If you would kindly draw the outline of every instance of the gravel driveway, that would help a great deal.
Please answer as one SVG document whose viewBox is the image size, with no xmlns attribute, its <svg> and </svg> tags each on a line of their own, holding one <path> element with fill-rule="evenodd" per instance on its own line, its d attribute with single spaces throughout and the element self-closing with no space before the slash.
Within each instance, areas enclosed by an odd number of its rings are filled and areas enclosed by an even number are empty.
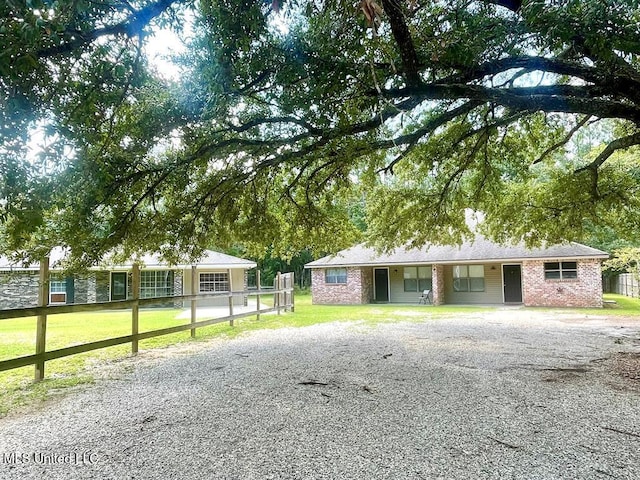
<svg viewBox="0 0 640 480">
<path fill-rule="evenodd" d="M 353 323 L 331 323 L 304 328 L 261 331 L 233 340 L 217 340 L 143 353 L 136 359 L 122 362 L 133 370 L 48 403 L 41 411 L 17 414 L 0 420 L 0 478 L 5 479 L 348 479 L 640 479 L 640 381 L 625 369 L 640 351 L 640 322 L 552 317 L 523 310 L 497 310 L 489 315 L 462 315 L 452 319 L 426 320 L 420 318 L 374 327 Z"/>
</svg>

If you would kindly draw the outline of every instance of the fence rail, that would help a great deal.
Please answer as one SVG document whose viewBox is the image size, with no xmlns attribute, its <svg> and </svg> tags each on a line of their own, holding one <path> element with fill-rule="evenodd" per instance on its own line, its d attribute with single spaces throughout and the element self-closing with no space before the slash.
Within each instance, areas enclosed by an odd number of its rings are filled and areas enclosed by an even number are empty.
<svg viewBox="0 0 640 480">
<path fill-rule="evenodd" d="M 263 290 L 260 286 L 260 271 L 257 272 L 257 290 L 248 290 L 147 298 L 139 299 L 140 269 L 136 264 L 132 269 L 133 299 L 98 303 L 67 305 L 45 305 L 48 298 L 48 285 L 49 271 L 48 258 L 40 264 L 40 279 L 39 302 L 40 306 L 5 310 L 0 310 L 0 320 L 29 317 L 36 316 L 36 350 L 35 354 L 0 361 L 0 372 L 35 364 L 35 382 L 44 379 L 45 364 L 47 361 L 131 342 L 133 355 L 138 352 L 138 341 L 151 338 L 190 330 L 193 338 L 196 334 L 196 329 L 228 321 L 232 327 L 235 319 L 256 315 L 259 321 L 261 314 L 294 310 L 293 273 L 279 274 L 275 278 L 273 287 Z M 132 309 L 132 326 L 130 335 L 115 337 L 48 351 L 46 349 L 46 336 L 47 316 L 57 314 L 111 310 Z M 191 307 L 190 323 L 144 332 L 138 332 L 138 323 L 139 307 L 147 305 L 156 305 L 161 302 L 174 302 L 177 301 L 190 301 Z M 197 301 L 211 298 L 228 298 L 229 315 L 197 321 Z M 235 314 L 233 299 L 240 296 L 244 298 L 256 297 L 256 309 Z M 273 296 L 273 308 L 261 309 L 261 297 Z M 195 283 L 195 267 L 192 271 L 192 287 Z"/>
</svg>

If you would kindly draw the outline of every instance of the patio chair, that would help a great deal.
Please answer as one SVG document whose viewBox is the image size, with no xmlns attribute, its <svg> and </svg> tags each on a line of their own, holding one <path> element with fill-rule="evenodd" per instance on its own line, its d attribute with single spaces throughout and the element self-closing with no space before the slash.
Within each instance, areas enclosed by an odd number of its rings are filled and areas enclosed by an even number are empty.
<svg viewBox="0 0 640 480">
<path fill-rule="evenodd" d="M 420 304 L 424 303 L 425 305 L 433 303 L 431 301 L 430 295 L 431 291 L 429 290 L 424 290 L 420 296 L 419 299 L 419 304 Z"/>
</svg>

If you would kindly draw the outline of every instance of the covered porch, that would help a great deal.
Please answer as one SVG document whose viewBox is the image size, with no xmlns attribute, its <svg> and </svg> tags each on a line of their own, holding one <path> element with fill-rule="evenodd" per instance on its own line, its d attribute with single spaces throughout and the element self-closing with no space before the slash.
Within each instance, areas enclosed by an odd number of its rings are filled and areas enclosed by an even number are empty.
<svg viewBox="0 0 640 480">
<path fill-rule="evenodd" d="M 434 305 L 452 304 L 461 305 L 493 305 L 522 303 L 522 273 L 520 264 L 488 263 L 468 263 L 458 264 L 399 265 L 364 267 L 363 276 L 373 280 L 371 301 L 377 303 L 419 303 L 424 291 L 428 290 L 430 303 Z"/>
</svg>

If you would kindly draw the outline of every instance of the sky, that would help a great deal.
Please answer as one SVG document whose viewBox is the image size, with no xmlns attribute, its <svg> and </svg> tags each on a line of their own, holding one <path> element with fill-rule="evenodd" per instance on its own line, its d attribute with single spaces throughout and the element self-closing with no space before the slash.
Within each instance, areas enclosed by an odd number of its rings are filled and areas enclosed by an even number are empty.
<svg viewBox="0 0 640 480">
<path fill-rule="evenodd" d="M 178 67 L 171 62 L 171 56 L 185 51 L 185 46 L 177 34 L 169 29 L 157 29 L 152 36 L 148 37 L 144 50 L 151 65 L 154 65 L 160 75 L 166 79 L 171 80 L 178 80 L 180 73 Z M 36 164 L 41 162 L 39 155 L 46 149 L 47 145 L 56 140 L 53 138 L 48 138 L 45 133 L 45 121 L 32 130 L 29 141 L 27 145 L 27 161 Z M 47 170 L 52 167 L 49 165 L 43 165 L 43 169 Z"/>
<path fill-rule="evenodd" d="M 152 36 L 148 38 L 144 49 L 150 64 L 155 66 L 160 74 L 166 79 L 177 80 L 179 76 L 179 71 L 177 66 L 171 62 L 170 56 L 182 53 L 186 50 L 184 44 L 176 33 L 167 29 L 157 29 Z"/>
</svg>

